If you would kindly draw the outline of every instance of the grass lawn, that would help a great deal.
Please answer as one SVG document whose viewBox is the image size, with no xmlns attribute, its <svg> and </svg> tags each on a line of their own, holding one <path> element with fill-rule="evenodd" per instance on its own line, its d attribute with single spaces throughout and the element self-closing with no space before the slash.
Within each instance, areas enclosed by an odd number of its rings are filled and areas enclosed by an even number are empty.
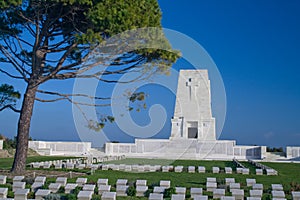
<svg viewBox="0 0 300 200">
<path fill-rule="evenodd" d="M 225 184 L 225 178 L 235 178 L 236 182 L 241 183 L 241 187 L 245 190 L 245 196 L 249 196 L 249 192 L 250 188 L 246 186 L 246 178 L 255 178 L 257 183 L 261 183 L 264 184 L 264 194 L 263 199 L 270 199 L 270 192 L 271 184 L 283 184 L 287 199 L 291 199 L 290 193 L 292 188 L 291 185 L 292 182 L 300 184 L 300 164 L 292 163 L 264 163 L 264 164 L 277 170 L 279 174 L 278 176 L 270 176 L 264 175 L 260 176 L 254 174 L 254 167 L 250 165 L 246 162 L 242 162 L 243 165 L 250 168 L 250 175 L 232 174 L 227 174 L 223 173 L 217 174 L 213 174 L 211 170 L 213 166 L 217 166 L 224 170 L 224 168 L 228 166 L 236 169 L 232 161 L 203 161 L 181 160 L 174 161 L 168 160 L 137 159 L 136 159 L 126 159 L 124 160 L 112 161 L 108 163 L 123 164 L 148 164 L 153 165 L 157 164 L 164 165 L 172 165 L 176 166 L 181 165 L 186 166 L 205 166 L 208 173 L 188 173 L 185 171 L 181 173 L 170 172 L 166 173 L 160 172 L 152 172 L 140 173 L 116 171 L 109 170 L 105 171 L 98 170 L 92 175 L 85 175 L 88 179 L 88 183 L 96 183 L 99 178 L 108 178 L 110 186 L 111 184 L 114 192 L 117 179 L 128 179 L 129 185 L 133 185 L 137 179 L 146 179 L 148 187 L 158 185 L 160 180 L 170 180 L 172 188 L 177 186 L 190 188 L 191 187 L 199 187 L 206 188 L 205 184 L 207 177 L 216 177 L 219 186 Z M 67 159 L 63 157 L 50 157 L 41 156 L 37 157 L 30 157 L 27 162 L 63 159 Z M 0 168 L 10 168 L 13 159 L 0 159 Z M 118 199 L 145 199 L 147 198 L 128 197 L 124 198 L 119 196 Z M 54 182 L 55 178 L 48 178 L 46 182 Z M 75 182 L 76 178 L 68 179 L 68 182 Z M 204 194 L 212 196 L 212 193 L 204 191 Z M 89 170 L 85 170 L 85 172 L 90 172 Z"/>
</svg>

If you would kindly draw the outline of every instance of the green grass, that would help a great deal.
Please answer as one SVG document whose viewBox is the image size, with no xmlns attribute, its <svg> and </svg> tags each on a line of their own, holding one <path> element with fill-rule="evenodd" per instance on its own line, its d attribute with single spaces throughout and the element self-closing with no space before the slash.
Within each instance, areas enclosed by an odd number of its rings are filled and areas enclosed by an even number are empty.
<svg viewBox="0 0 300 200">
<path fill-rule="evenodd" d="M 186 166 L 205 166 L 207 173 L 190 173 L 184 172 L 180 173 L 170 172 L 166 173 L 160 172 L 152 172 L 140 173 L 116 171 L 109 170 L 105 171 L 98 170 L 92 175 L 88 175 L 89 170 L 82 170 L 87 173 L 88 183 L 96 183 L 99 178 L 108 178 L 110 186 L 111 184 L 114 192 L 116 180 L 121 178 L 128 179 L 128 183 L 131 185 L 138 179 L 146 179 L 148 186 L 158 185 L 160 180 L 170 180 L 172 187 L 180 186 L 189 188 L 192 187 L 200 187 L 205 188 L 206 178 L 209 177 L 216 177 L 219 184 L 223 185 L 225 182 L 225 178 L 235 178 L 236 182 L 240 182 L 242 187 L 245 191 L 245 195 L 249 195 L 250 188 L 246 186 L 246 178 L 255 178 L 257 182 L 264 184 L 264 199 L 268 199 L 270 196 L 270 188 L 273 183 L 283 184 L 287 199 L 291 199 L 290 190 L 291 192 L 291 183 L 296 183 L 300 184 L 300 164 L 292 163 L 262 163 L 267 166 L 271 167 L 278 171 L 279 175 L 277 176 L 269 176 L 265 175 L 259 176 L 254 174 L 255 167 L 245 162 L 241 163 L 250 169 L 250 175 L 232 174 L 227 174 L 223 173 L 217 174 L 213 174 L 211 170 L 213 166 L 219 166 L 222 172 L 225 167 L 229 166 L 235 169 L 233 162 L 229 161 L 204 161 L 182 160 L 173 161 L 171 160 L 137 159 L 126 159 L 124 160 L 112 161 L 107 163 L 124 164 L 148 164 L 153 165 L 157 164 L 164 165 L 172 165 L 176 166 L 181 165 Z M 64 157 L 52 157 L 41 156 L 37 157 L 32 157 L 28 159 L 28 162 L 39 161 L 46 161 L 60 159 L 68 159 Z M 0 159 L 0 168 L 6 167 L 10 167 L 13 159 L 4 159 Z M 118 199 L 146 199 L 148 198 L 126 197 L 127 198 L 118 197 Z M 55 181 L 54 177 L 47 179 L 48 183 Z M 76 178 L 68 179 L 68 182 L 75 182 Z M 211 192 L 205 192 L 205 194 L 212 196 Z"/>
</svg>

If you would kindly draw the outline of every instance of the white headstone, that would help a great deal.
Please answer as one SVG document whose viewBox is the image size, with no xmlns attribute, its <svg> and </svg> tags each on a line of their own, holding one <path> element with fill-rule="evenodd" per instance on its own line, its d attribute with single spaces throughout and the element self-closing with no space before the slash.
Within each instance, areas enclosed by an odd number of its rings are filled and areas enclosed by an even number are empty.
<svg viewBox="0 0 300 200">
<path fill-rule="evenodd" d="M 93 191 L 80 191 L 77 196 L 78 200 L 91 200 L 92 199 Z"/>
<path fill-rule="evenodd" d="M 103 192 L 102 196 L 101 197 L 102 200 L 116 200 L 116 192 Z"/>
<path fill-rule="evenodd" d="M 4 199 L 7 198 L 8 188 L 0 188 L 0 199 Z"/>
<path fill-rule="evenodd" d="M 6 184 L 7 176 L 3 175 L 0 175 L 0 184 Z"/>
<path fill-rule="evenodd" d="M 50 194 L 51 192 L 51 190 L 43 189 L 38 189 L 36 193 L 35 194 L 35 199 L 37 199 L 42 200 L 43 198 L 44 197 Z"/>
<path fill-rule="evenodd" d="M 100 195 L 105 192 L 110 192 L 111 186 L 112 185 L 98 185 L 98 192 Z"/>
</svg>

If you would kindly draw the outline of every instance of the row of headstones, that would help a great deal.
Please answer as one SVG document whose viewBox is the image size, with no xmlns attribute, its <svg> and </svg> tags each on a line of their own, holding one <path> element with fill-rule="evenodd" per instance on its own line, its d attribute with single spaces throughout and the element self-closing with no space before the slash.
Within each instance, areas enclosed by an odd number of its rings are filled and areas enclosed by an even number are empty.
<svg viewBox="0 0 300 200">
<path fill-rule="evenodd" d="M 175 166 L 175 167 L 171 165 L 167 166 L 155 165 L 134 165 L 118 164 L 120 165 L 114 164 L 103 164 L 101 167 L 102 170 L 109 170 L 109 169 L 118 171 L 137 172 L 154 172 L 158 171 L 167 172 L 173 171 L 175 172 L 179 172 L 179 173 L 184 171 L 184 166 Z M 187 172 L 192 173 L 198 172 L 201 173 L 206 173 L 206 168 L 203 166 L 197 166 L 199 167 L 193 166 L 188 166 L 187 168 Z M 236 173 L 241 174 L 246 174 L 246 175 L 250 174 L 250 172 L 249 168 L 242 168 L 238 167 L 237 169 L 236 167 Z M 232 174 L 233 172 L 232 168 L 230 167 L 225 167 L 224 172 L 227 174 Z M 212 173 L 220 173 L 221 171 L 219 167 L 212 167 Z M 265 172 L 261 169 L 256 169 L 256 175 L 263 175 L 264 173 Z M 274 174 L 271 170 L 267 170 L 266 173 L 268 175 L 274 175 Z"/>
<path fill-rule="evenodd" d="M 234 178 L 225 178 L 226 187 L 227 186 L 229 186 L 229 189 L 231 193 L 235 198 L 236 199 L 244 199 L 244 190 L 241 189 L 241 185 L 240 183 L 236 183 Z M 252 198 L 257 198 L 261 199 L 263 194 L 263 184 L 256 183 L 256 179 L 246 179 L 247 187 L 251 187 L 253 188 L 249 191 L 251 199 Z M 213 198 L 220 198 L 225 195 L 225 189 L 221 188 L 217 188 L 217 185 L 216 178 L 207 178 L 206 186 L 207 190 L 213 192 Z M 283 190 L 283 186 L 280 184 L 271 184 L 271 192 L 273 199 L 285 199 L 285 194 Z M 300 192 L 292 192 L 293 199 L 300 199 Z"/>
<path fill-rule="evenodd" d="M 68 194 L 78 186 L 84 187 L 82 189 L 78 194 L 78 199 L 91 199 L 95 189 L 95 185 L 91 184 L 87 184 L 87 178 L 77 178 L 76 183 L 67 183 L 67 178 L 63 177 L 58 177 L 55 183 L 50 183 L 48 189 L 36 189 L 44 185 L 46 178 L 40 176 L 35 178 L 34 182 L 31 187 L 31 191 L 36 191 L 35 195 L 36 199 L 41 199 L 51 193 L 56 193 L 62 185 L 65 187 L 65 193 Z M 103 199 L 114 199 L 118 196 L 127 196 L 127 190 L 129 186 L 127 184 L 127 179 L 118 179 L 116 185 L 116 192 L 110 192 L 111 187 L 108 183 L 108 179 L 98 179 L 97 183 L 98 189 L 98 194 L 100 194 Z M 22 176 L 15 176 L 13 179 L 13 191 L 16 199 L 26 199 L 30 189 L 25 189 L 25 182 L 21 181 L 25 178 Z M 213 192 L 213 198 L 223 198 L 225 195 L 225 189 L 221 188 L 217 188 L 216 178 L 212 178 L 208 177 L 206 183 L 206 191 Z M 244 190 L 240 190 L 240 183 L 235 183 L 235 178 L 225 178 L 226 186 L 229 186 L 230 191 L 235 199 L 244 199 Z M 247 186 L 252 186 L 252 190 L 250 190 L 250 198 L 261 198 L 263 193 L 263 185 L 256 183 L 256 179 L 246 179 Z M 161 197 L 165 189 L 170 188 L 170 181 L 166 180 L 161 180 L 159 186 L 155 186 L 152 194 L 150 194 L 149 199 Z M 136 180 L 136 186 L 137 196 L 144 196 L 144 193 L 148 190 L 147 181 L 145 180 Z M 272 184 L 272 194 L 273 198 L 278 198 L 285 199 L 285 195 L 281 184 Z M 176 187 L 176 194 L 172 195 L 172 199 L 180 199 L 185 196 L 186 188 L 182 187 Z M 202 188 L 191 188 L 190 192 L 192 197 L 199 198 L 205 198 L 202 194 Z M 0 191 L 0 198 L 6 198 L 8 189 L 3 187 Z M 292 192 L 293 199 L 300 199 L 300 192 Z M 5 180 L 2 184 L 6 183 L 6 176 L 0 176 L 0 180 Z"/>
<path fill-rule="evenodd" d="M 267 174 L 268 172 L 273 174 L 270 175 L 278 175 L 278 172 L 274 169 L 260 163 L 256 162 L 252 160 L 248 160 L 248 162 L 256 167 L 260 168 L 264 170 L 266 170 Z"/>
<path fill-rule="evenodd" d="M 86 158 L 69 159 L 63 160 L 46 161 L 44 162 L 33 162 L 29 164 L 32 168 L 43 168 L 47 169 L 53 166 L 56 169 L 60 169 L 64 168 L 71 169 L 77 168 L 79 169 L 90 168 L 97 169 L 101 167 L 101 164 L 95 164 L 97 163 L 111 161 L 124 159 L 126 157 L 124 156 L 107 156 L 103 157 L 91 158 L 92 159 Z"/>
</svg>

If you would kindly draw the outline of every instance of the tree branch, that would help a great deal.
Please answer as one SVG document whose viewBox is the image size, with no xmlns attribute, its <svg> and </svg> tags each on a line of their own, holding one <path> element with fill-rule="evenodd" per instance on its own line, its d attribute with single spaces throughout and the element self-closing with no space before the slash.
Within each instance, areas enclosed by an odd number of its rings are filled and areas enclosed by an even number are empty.
<svg viewBox="0 0 300 200">
<path fill-rule="evenodd" d="M 21 111 L 15 108 L 11 105 L 6 105 L 0 108 L 0 112 L 3 111 L 3 110 L 8 108 L 14 111 L 15 112 L 20 113 Z"/>
</svg>

